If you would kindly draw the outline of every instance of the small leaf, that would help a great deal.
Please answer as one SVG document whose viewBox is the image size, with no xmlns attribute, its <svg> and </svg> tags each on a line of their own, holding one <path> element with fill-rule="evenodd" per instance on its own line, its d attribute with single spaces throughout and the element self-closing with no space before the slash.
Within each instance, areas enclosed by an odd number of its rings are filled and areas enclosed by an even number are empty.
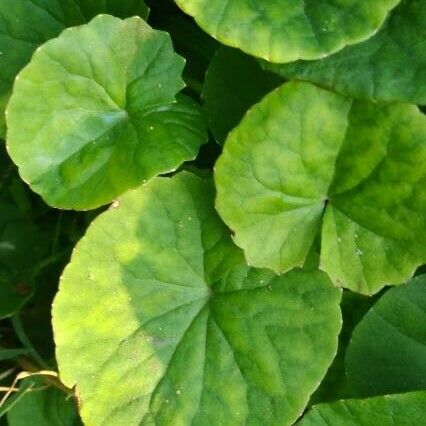
<svg viewBox="0 0 426 426">
<path fill-rule="evenodd" d="M 214 187 L 211 180 L 180 172 L 172 178 L 157 178 L 146 185 L 124 195 L 117 206 L 97 218 L 76 248 L 71 262 L 63 274 L 59 292 L 54 303 L 53 316 L 58 363 L 62 380 L 70 386 L 76 385 L 82 404 L 81 415 L 86 424 L 130 425 L 193 425 L 253 424 L 290 425 L 297 419 L 324 375 L 336 352 L 341 320 L 339 305 L 341 292 L 333 287 L 325 274 L 318 271 L 299 271 L 276 277 L 271 271 L 251 269 L 245 264 L 241 251 L 233 244 L 228 231 L 214 212 Z"/>
<path fill-rule="evenodd" d="M 206 73 L 203 89 L 204 109 L 208 125 L 217 141 L 222 144 L 228 134 L 240 121 L 247 110 L 261 99 L 269 92 L 282 83 L 281 78 L 271 73 L 263 71 L 255 59 L 235 49 L 221 47 L 216 53 L 212 60 Z"/>
<path fill-rule="evenodd" d="M 329 274 L 335 283 L 361 293 L 373 294 L 385 285 L 401 284 L 412 276 L 417 266 L 425 260 L 426 182 L 426 118 L 416 107 L 402 104 L 377 105 L 365 102 L 355 102 L 307 83 L 292 82 L 282 86 L 249 111 L 243 121 L 228 137 L 223 153 L 216 164 L 217 206 L 220 215 L 235 233 L 235 242 L 244 249 L 249 264 L 259 267 L 266 267 L 280 273 L 303 264 L 315 237 L 322 227 L 321 256 L 320 267 Z"/>
<path fill-rule="evenodd" d="M 5 130 L 4 112 L 11 93 L 13 82 L 17 74 L 29 61 L 31 56 L 38 46 L 61 33 L 66 27 L 82 24 L 87 22 L 99 13 L 109 13 L 123 18 L 134 15 L 147 16 L 148 10 L 141 0 L 110 0 L 106 1 L 82 0 L 44 0 L 40 1 L 30 0 L 1 0 L 0 5 L 0 136 L 4 136 Z"/>
<path fill-rule="evenodd" d="M 299 59 L 317 59 L 339 50 L 345 46 L 368 39 L 381 27 L 389 11 L 398 4 L 400 0 L 374 0 L 341 1 L 325 0 L 321 1 L 293 0 L 239 0 L 235 1 L 223 0 L 174 0 L 184 11 L 195 18 L 200 27 L 226 45 L 239 48 L 247 53 L 278 63 L 290 62 Z"/>
<path fill-rule="evenodd" d="M 266 62 L 261 62 L 265 68 L 277 72 L 285 78 L 311 81 L 361 100 L 388 101 L 400 101 L 424 105 L 426 101 L 426 50 L 422 41 L 426 39 L 426 9 L 422 0 L 403 0 L 400 4 L 391 14 L 390 18 L 378 33 L 365 42 L 350 46 L 331 56 L 317 61 L 300 61 L 290 64 L 277 65 Z"/>
<path fill-rule="evenodd" d="M 354 330 L 346 356 L 346 366 L 349 385 L 359 396 L 369 396 L 387 393 L 399 393 L 426 389 L 426 275 L 422 275 L 415 278 L 406 285 L 387 291 L 372 308 Z"/>
<path fill-rule="evenodd" d="M 359 400 L 355 399 L 344 400 L 328 404 L 322 404 L 315 406 L 306 414 L 298 425 L 301 426 L 327 426 L 331 425 L 342 426 L 388 426 L 419 425 L 424 424 L 424 420 L 426 415 L 426 392 L 413 392 L 411 393 L 379 396 L 374 398 L 364 399 Z"/>
<path fill-rule="evenodd" d="M 206 130 L 200 110 L 193 101 L 185 98 L 176 102 L 175 96 L 184 86 L 181 77 L 184 60 L 173 52 L 171 41 L 167 34 L 153 30 L 138 17 L 123 20 L 102 14 L 85 26 L 65 30 L 59 38 L 49 41 L 35 53 L 31 62 L 18 77 L 8 109 L 8 151 L 20 170 L 21 177 L 52 206 L 70 209 L 90 209 L 106 204 L 125 191 L 158 174 L 173 171 L 185 161 L 195 157 L 201 144 L 206 141 Z"/>
</svg>

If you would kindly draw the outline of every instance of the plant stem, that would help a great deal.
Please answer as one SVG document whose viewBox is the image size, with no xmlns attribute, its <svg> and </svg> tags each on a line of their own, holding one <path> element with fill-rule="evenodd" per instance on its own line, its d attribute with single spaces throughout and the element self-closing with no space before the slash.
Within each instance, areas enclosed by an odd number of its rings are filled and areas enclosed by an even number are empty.
<svg viewBox="0 0 426 426">
<path fill-rule="evenodd" d="M 42 380 L 48 385 L 52 385 L 69 395 L 74 396 L 74 391 L 63 384 L 58 378 L 51 376 L 41 375 Z M 17 362 L 22 369 L 29 372 L 36 372 L 40 371 L 40 367 L 33 362 L 33 361 L 26 357 L 22 356 L 17 359 Z"/>
</svg>

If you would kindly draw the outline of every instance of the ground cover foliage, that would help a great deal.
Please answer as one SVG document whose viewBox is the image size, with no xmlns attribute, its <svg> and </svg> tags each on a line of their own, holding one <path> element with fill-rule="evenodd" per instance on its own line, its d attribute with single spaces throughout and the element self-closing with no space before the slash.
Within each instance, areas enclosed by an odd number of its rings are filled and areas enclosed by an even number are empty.
<svg viewBox="0 0 426 426">
<path fill-rule="evenodd" d="M 95 0 L 0 0 L 0 426 L 243 425 L 363 425 L 367 426 L 422 425 L 426 418 L 426 121 L 426 3 L 422 0 L 295 0 Z"/>
</svg>

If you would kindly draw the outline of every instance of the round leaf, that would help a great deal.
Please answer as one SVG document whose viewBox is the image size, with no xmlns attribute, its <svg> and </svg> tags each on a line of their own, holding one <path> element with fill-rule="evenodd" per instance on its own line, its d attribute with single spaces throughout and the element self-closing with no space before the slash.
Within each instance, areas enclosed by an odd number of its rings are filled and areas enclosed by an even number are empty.
<svg viewBox="0 0 426 426">
<path fill-rule="evenodd" d="M 298 426 L 327 426 L 331 425 L 346 426 L 396 426 L 406 426 L 419 425 L 423 424 L 426 414 L 426 392 L 412 392 L 412 393 L 381 396 L 362 400 L 344 400 L 329 404 L 321 404 L 313 407 L 304 417 Z"/>
<path fill-rule="evenodd" d="M 386 393 L 396 393 L 426 389 L 426 275 L 422 275 L 415 278 L 406 285 L 388 291 L 371 309 L 355 329 L 350 342 L 346 357 L 346 365 L 349 384 L 360 396 L 380 395 Z"/>
<path fill-rule="evenodd" d="M 251 424 L 290 425 L 301 414 L 311 394 L 322 379 L 336 352 L 341 320 L 339 307 L 340 293 L 322 272 L 299 271 L 280 277 L 267 270 L 251 269 L 245 265 L 241 251 L 233 245 L 229 233 L 216 214 L 213 207 L 214 189 L 212 181 L 185 172 L 170 178 L 159 178 L 121 197 L 118 206 L 99 216 L 76 248 L 72 260 L 64 272 L 53 310 L 53 321 L 61 379 L 70 386 L 76 384 L 81 403 L 82 420 L 88 424 L 129 425 L 154 424 L 159 425 L 192 424 L 196 425 Z"/>
<path fill-rule="evenodd" d="M 422 42 L 426 37 L 426 9 L 422 0 L 403 0 L 399 6 L 393 11 L 388 21 L 378 33 L 365 42 L 348 47 L 333 55 L 317 61 L 299 61 L 292 64 L 277 65 L 263 62 L 265 68 L 275 71 L 287 78 L 311 81 L 330 88 L 358 99 L 380 101 L 400 101 L 424 105 L 426 101 L 426 50 Z"/>
<path fill-rule="evenodd" d="M 94 208 L 107 203 L 126 190 L 158 174 L 175 170 L 183 161 L 193 159 L 206 139 L 205 125 L 200 111 L 193 101 L 181 97 L 177 103 L 174 96 L 184 87 L 181 77 L 184 60 L 173 52 L 170 37 L 165 33 L 153 30 L 142 20 L 136 17 L 123 20 L 106 15 L 100 15 L 86 25 L 65 30 L 59 38 L 49 41 L 36 52 L 30 63 L 18 76 L 7 112 L 8 136 L 8 151 L 19 168 L 21 177 L 52 206 L 63 208 L 84 209 Z"/>
<path fill-rule="evenodd" d="M 218 142 L 222 144 L 231 129 L 236 126 L 249 108 L 282 82 L 281 78 L 271 73 L 263 71 L 255 59 L 235 49 L 223 47 L 218 49 L 207 70 L 203 88 L 204 110 L 209 128 Z"/>
<path fill-rule="evenodd" d="M 82 24 L 87 22 L 99 13 L 109 13 L 123 18 L 134 15 L 147 16 L 148 9 L 141 0 L 109 0 L 105 1 L 91 0 L 39 0 L 35 1 L 21 0 L 1 0 L 0 5 L 0 136 L 5 134 L 4 111 L 11 93 L 13 82 L 18 73 L 29 61 L 35 49 L 46 41 L 58 35 L 67 27 Z"/>
<path fill-rule="evenodd" d="M 221 42 L 232 47 L 236 47 L 250 54 L 278 63 L 289 62 L 299 59 L 317 59 L 339 50 L 345 46 L 365 40 L 375 33 L 382 25 L 389 11 L 398 4 L 400 0 L 346 0 L 337 2 L 332 0 L 315 1 L 299 0 L 258 0 L 254 2 L 250 0 L 174 0 L 187 13 L 192 16 L 203 29 Z"/>
<path fill-rule="evenodd" d="M 235 242 L 244 249 L 249 264 L 258 267 L 266 267 L 280 273 L 303 264 L 315 237 L 322 226 L 321 266 L 332 278 L 335 283 L 362 293 L 371 294 L 388 284 L 399 284 L 411 277 L 417 267 L 425 258 L 426 184 L 426 117 L 414 106 L 400 104 L 378 105 L 370 103 L 355 102 L 307 83 L 288 83 L 269 95 L 249 112 L 238 127 L 230 134 L 216 166 L 217 206 L 222 217 L 235 233 Z"/>
</svg>

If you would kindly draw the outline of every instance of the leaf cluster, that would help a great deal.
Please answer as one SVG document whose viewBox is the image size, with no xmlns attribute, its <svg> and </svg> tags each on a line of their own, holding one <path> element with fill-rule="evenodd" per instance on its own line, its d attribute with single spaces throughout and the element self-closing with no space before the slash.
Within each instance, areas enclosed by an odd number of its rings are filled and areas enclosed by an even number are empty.
<svg viewBox="0 0 426 426">
<path fill-rule="evenodd" d="M 423 0 L 102 0 L 0 0 L 0 426 L 242 425 L 365 426 L 423 425 L 426 418 L 426 102 L 426 8 Z"/>
</svg>

